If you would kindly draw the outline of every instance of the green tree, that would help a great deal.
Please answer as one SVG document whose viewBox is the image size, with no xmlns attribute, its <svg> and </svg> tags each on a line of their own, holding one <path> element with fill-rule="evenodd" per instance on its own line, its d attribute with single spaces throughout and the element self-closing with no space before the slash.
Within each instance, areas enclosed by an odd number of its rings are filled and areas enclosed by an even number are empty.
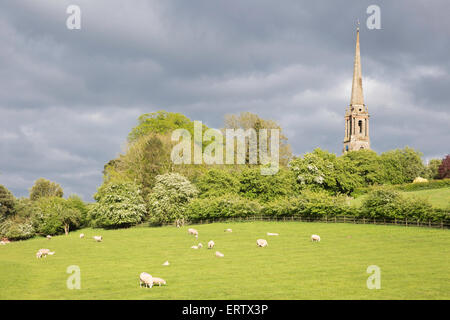
<svg viewBox="0 0 450 320">
<path fill-rule="evenodd" d="M 302 157 L 296 158 L 289 163 L 289 167 L 295 174 L 297 182 L 301 188 L 324 189 L 336 191 L 338 187 L 336 179 L 336 156 L 317 147 L 313 152 L 307 153 Z"/>
<path fill-rule="evenodd" d="M 280 168 L 277 174 L 271 175 L 261 175 L 259 167 L 252 167 L 244 169 L 240 176 L 240 195 L 246 198 L 259 200 L 265 202 L 267 202 L 279 198 L 293 196 L 297 194 L 295 176 L 289 169 Z"/>
<path fill-rule="evenodd" d="M 243 112 L 238 115 L 225 115 L 225 128 L 228 129 L 244 129 L 242 130 L 255 129 L 257 136 L 257 146 L 259 146 L 259 131 L 262 129 L 279 129 L 279 156 L 280 164 L 286 166 L 292 158 L 292 154 L 291 147 L 287 142 L 287 136 L 283 135 L 281 126 L 273 120 L 266 120 L 261 118 L 257 115 L 249 112 Z M 249 161 L 249 157 L 247 152 L 246 155 L 246 163 L 250 162 Z M 270 130 L 268 130 L 268 138 L 270 142 Z M 259 162 L 259 155 L 258 157 L 258 164 Z"/>
<path fill-rule="evenodd" d="M 80 226 L 81 220 L 81 213 L 73 203 L 65 199 L 54 196 L 52 197 L 42 197 L 37 202 L 37 212 L 34 216 L 34 226 L 38 232 L 44 235 L 52 235 L 59 234 L 63 232 L 67 235 L 71 229 L 75 229 Z"/>
<path fill-rule="evenodd" d="M 439 168 L 442 162 L 442 159 L 431 159 L 428 163 L 426 167 L 426 172 L 425 177 L 429 179 L 438 179 L 439 177 Z"/>
<path fill-rule="evenodd" d="M 7 188 L 2 185 L 0 185 L 0 222 L 4 219 L 14 214 L 15 210 L 15 199 L 13 195 Z"/>
<path fill-rule="evenodd" d="M 421 153 L 409 147 L 405 147 L 404 149 L 396 149 L 382 153 L 380 157 L 381 161 L 382 171 L 384 175 L 383 179 L 385 183 L 396 184 L 408 183 L 413 181 L 416 177 L 424 175 L 425 171 L 425 167 L 421 159 L 422 155 Z"/>
<path fill-rule="evenodd" d="M 34 201 L 35 201 L 42 197 L 63 197 L 63 190 L 60 185 L 54 182 L 52 182 L 43 178 L 38 178 L 40 179 L 36 180 L 33 186 L 30 190 L 30 199 Z"/>
<path fill-rule="evenodd" d="M 364 149 L 362 150 L 346 152 L 341 158 L 350 160 L 352 162 L 357 173 L 363 180 L 361 185 L 367 186 L 365 185 L 381 184 L 383 181 L 382 169 L 381 162 L 380 158 L 375 151 L 371 150 Z"/>
<path fill-rule="evenodd" d="M 89 210 L 88 217 L 94 227 L 114 228 L 127 227 L 137 224 L 142 221 L 146 214 L 146 206 L 139 186 L 133 182 L 127 181 L 117 181 L 102 185 L 94 196 L 97 203 L 91 206 Z"/>
<path fill-rule="evenodd" d="M 179 129 L 185 129 L 189 131 L 192 138 L 194 135 L 194 122 L 182 114 L 180 113 L 173 113 L 162 110 L 157 112 L 142 114 L 138 119 L 138 125 L 132 129 L 128 136 L 128 141 L 132 143 L 140 138 L 149 134 L 158 134 L 162 135 L 171 134 L 174 130 Z M 208 129 L 207 127 L 203 125 L 203 130 Z"/>
<path fill-rule="evenodd" d="M 240 189 L 240 182 L 238 177 L 236 173 L 230 172 L 225 169 L 211 169 L 199 177 L 195 184 L 200 192 L 199 197 L 204 198 L 218 196 L 229 193 L 230 194 L 235 194 L 239 193 Z"/>
<path fill-rule="evenodd" d="M 185 210 L 189 202 L 198 195 L 198 190 L 191 182 L 181 175 L 177 173 L 170 173 L 168 174 L 160 175 L 156 177 L 156 183 L 149 197 L 148 202 L 150 221 L 155 224 L 160 224 L 175 221 L 179 223 L 186 218 Z"/>
</svg>

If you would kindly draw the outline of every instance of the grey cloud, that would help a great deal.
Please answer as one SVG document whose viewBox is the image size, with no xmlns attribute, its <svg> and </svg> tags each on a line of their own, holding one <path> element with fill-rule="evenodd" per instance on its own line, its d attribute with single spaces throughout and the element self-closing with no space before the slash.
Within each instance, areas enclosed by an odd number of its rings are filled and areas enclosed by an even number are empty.
<svg viewBox="0 0 450 320">
<path fill-rule="evenodd" d="M 366 9 L 374 1 L 271 1 L 267 0 L 225 1 L 198 0 L 136 1 L 77 1 L 82 11 L 82 30 L 70 31 L 65 26 L 66 8 L 73 1 L 2 1 L 0 10 L 0 180 L 18 196 L 25 195 L 35 179 L 45 177 L 61 183 L 67 193 L 78 193 L 88 200 L 100 184 L 103 165 L 121 151 L 127 136 L 140 114 L 163 109 L 184 114 L 194 120 L 201 120 L 210 127 L 222 127 L 224 114 L 249 111 L 280 122 L 296 154 L 303 154 L 318 146 L 340 154 L 344 130 L 343 116 L 350 98 L 356 18 L 361 19 L 361 46 L 364 95 L 372 117 L 370 123 L 372 147 L 378 152 L 407 145 L 421 150 L 427 159 L 448 154 L 450 83 L 450 23 L 446 16 L 450 8 L 448 1 L 438 0 L 426 5 L 421 1 L 377 1 L 381 9 L 382 30 L 369 30 L 365 27 Z"/>
</svg>

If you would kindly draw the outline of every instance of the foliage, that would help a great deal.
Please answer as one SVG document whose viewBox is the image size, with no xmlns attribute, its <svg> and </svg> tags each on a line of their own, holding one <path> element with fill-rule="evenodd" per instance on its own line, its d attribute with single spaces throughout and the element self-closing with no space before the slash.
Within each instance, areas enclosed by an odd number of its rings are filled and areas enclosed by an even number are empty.
<svg viewBox="0 0 450 320">
<path fill-rule="evenodd" d="M 336 157 L 335 155 L 323 150 L 316 148 L 313 152 L 305 154 L 303 158 L 300 157 L 293 160 L 289 163 L 289 167 L 297 177 L 297 181 L 301 189 L 308 189 L 317 190 L 324 189 L 336 193 L 344 193 L 349 194 L 355 189 L 361 186 L 364 182 L 364 178 L 360 173 L 361 170 L 358 167 L 358 161 L 354 160 L 349 156 Z"/>
<path fill-rule="evenodd" d="M 67 198 L 68 206 L 77 210 L 80 214 L 80 219 L 79 224 L 80 222 L 80 227 L 83 227 L 88 225 L 88 208 L 86 204 L 84 203 L 80 197 L 74 194 L 70 196 Z"/>
<path fill-rule="evenodd" d="M 188 130 L 192 138 L 194 134 L 194 122 L 182 114 L 180 113 L 174 113 L 161 110 L 156 112 L 143 114 L 138 119 L 138 125 L 132 129 L 128 136 L 128 142 L 135 142 L 140 138 L 149 134 L 158 134 L 162 135 L 171 134 L 174 130 L 179 129 L 184 129 Z M 203 130 L 207 129 L 207 127 L 203 125 Z"/>
<path fill-rule="evenodd" d="M 149 194 L 154 185 L 156 176 L 171 171 L 173 166 L 170 155 L 173 144 L 170 139 L 170 135 L 163 135 L 150 133 L 141 137 L 133 142 L 128 144 L 125 154 L 121 155 L 116 159 L 112 160 L 105 166 L 104 173 L 104 183 L 108 183 L 127 180 L 134 181 L 141 186 L 144 198 Z"/>
<path fill-rule="evenodd" d="M 69 233 L 70 229 L 75 229 L 80 226 L 82 218 L 82 214 L 75 204 L 71 201 L 58 197 L 43 197 L 37 201 L 36 205 L 37 207 L 37 211 L 33 218 L 33 224 L 38 233 L 45 235 L 55 235 L 63 232 L 67 234 Z"/>
<path fill-rule="evenodd" d="M 234 194 L 227 194 L 219 197 L 205 198 L 198 198 L 191 201 L 186 209 L 186 217 L 191 221 L 198 221 L 204 219 L 225 218 L 236 217 L 243 218 L 260 214 L 262 209 L 261 204 L 257 201 L 246 199 Z"/>
<path fill-rule="evenodd" d="M 374 218 L 391 218 L 404 219 L 406 218 L 416 220 L 427 220 L 434 217 L 434 210 L 429 202 L 423 199 L 405 199 L 399 192 L 389 188 L 378 188 L 369 194 L 367 198 L 363 201 L 362 208 L 362 212 L 364 216 Z"/>
<path fill-rule="evenodd" d="M 195 184 L 199 191 L 199 197 L 206 198 L 214 196 L 219 196 L 227 193 L 230 194 L 237 194 L 240 189 L 240 182 L 238 177 L 236 177 L 236 174 L 225 170 L 212 169 L 209 170 L 198 178 Z"/>
<path fill-rule="evenodd" d="M 382 170 L 380 157 L 378 156 L 376 152 L 372 150 L 362 149 L 362 150 L 346 152 L 341 158 L 348 160 L 348 162 L 352 163 L 356 171 L 357 175 L 363 179 L 361 185 L 368 185 L 379 184 L 383 182 Z"/>
<path fill-rule="evenodd" d="M 380 157 L 383 175 L 383 182 L 390 184 L 399 184 L 411 182 L 417 177 L 425 174 L 426 170 L 421 158 L 422 154 L 409 147 L 405 147 L 404 149 L 396 149 L 382 153 Z"/>
<path fill-rule="evenodd" d="M 160 224 L 182 219 L 186 217 L 185 212 L 186 205 L 194 198 L 197 196 L 198 192 L 197 188 L 188 180 L 183 176 L 177 173 L 169 173 L 167 174 L 156 176 L 156 183 L 148 199 L 149 216 L 151 223 Z"/>
<path fill-rule="evenodd" d="M 447 155 L 442 161 L 438 169 L 438 175 L 440 179 L 450 178 L 450 155 Z"/>
<path fill-rule="evenodd" d="M 240 188 L 239 192 L 242 197 L 267 202 L 280 197 L 295 196 L 297 192 L 295 177 L 293 173 L 289 170 L 281 167 L 277 173 L 273 175 L 261 175 L 260 169 L 257 167 L 250 167 L 242 171 L 240 177 Z"/>
<path fill-rule="evenodd" d="M 257 115 L 249 112 L 243 112 L 238 115 L 225 115 L 225 128 L 232 129 L 243 129 L 244 131 L 250 129 L 255 129 L 257 136 L 257 144 L 259 147 L 259 131 L 262 129 L 279 129 L 279 159 L 281 165 L 286 166 L 292 158 L 291 146 L 287 142 L 287 137 L 282 134 L 282 129 L 275 121 L 271 120 L 266 120 L 261 118 Z M 270 130 L 268 130 L 268 139 L 270 139 Z M 248 153 L 246 156 L 248 164 Z"/>
<path fill-rule="evenodd" d="M 8 218 L 0 224 L 0 236 L 8 238 L 10 240 L 22 240 L 26 239 L 31 238 L 35 235 L 35 231 L 32 224 L 31 219 L 25 219 L 17 216 L 13 216 Z"/>
<path fill-rule="evenodd" d="M 140 190 L 139 186 L 133 182 L 125 181 L 119 181 L 102 185 L 94 196 L 97 203 L 90 207 L 88 215 L 92 225 L 96 227 L 113 228 L 128 227 L 136 224 L 142 221 L 146 214 L 146 206 Z"/>
<path fill-rule="evenodd" d="M 38 178 L 40 179 L 36 180 L 33 186 L 30 190 L 30 199 L 34 201 L 38 200 L 39 198 L 46 197 L 63 197 L 63 190 L 60 185 L 54 182 L 52 182 L 43 178 Z"/>
<path fill-rule="evenodd" d="M 426 171 L 424 175 L 426 177 L 424 178 L 433 179 L 438 179 L 439 177 L 439 168 L 442 162 L 442 159 L 431 159 L 428 163 L 426 167 Z"/>
<path fill-rule="evenodd" d="M 0 185 L 0 222 L 4 219 L 14 214 L 15 210 L 15 199 L 13 195 L 7 188 L 2 185 Z"/>
</svg>

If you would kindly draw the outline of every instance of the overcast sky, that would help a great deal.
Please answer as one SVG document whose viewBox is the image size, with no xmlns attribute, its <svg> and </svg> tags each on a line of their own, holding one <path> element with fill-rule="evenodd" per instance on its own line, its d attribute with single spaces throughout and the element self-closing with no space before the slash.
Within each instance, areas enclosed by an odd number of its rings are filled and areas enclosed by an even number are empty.
<svg viewBox="0 0 450 320">
<path fill-rule="evenodd" d="M 450 1 L 380 1 L 225 0 L 95 1 L 16 0 L 0 2 L 0 181 L 18 197 L 26 195 L 36 179 L 43 177 L 61 184 L 67 196 L 74 192 L 89 202 L 102 180 L 103 165 L 122 151 L 128 134 L 140 114 L 162 110 L 182 113 L 211 127 L 221 128 L 225 114 L 249 111 L 279 122 L 291 144 L 294 154 L 299 155 L 319 147 L 340 155 L 344 136 L 344 113 L 350 99 L 355 40 L 355 22 L 359 17 L 364 97 L 370 113 L 371 147 L 379 153 L 408 145 L 423 152 L 424 159 L 441 158 L 450 151 Z M 70 30 L 66 28 L 67 8 L 71 3 L 81 7 L 81 30 Z M 381 8 L 381 30 L 371 30 L 366 27 L 367 6 L 375 4 Z"/>
</svg>

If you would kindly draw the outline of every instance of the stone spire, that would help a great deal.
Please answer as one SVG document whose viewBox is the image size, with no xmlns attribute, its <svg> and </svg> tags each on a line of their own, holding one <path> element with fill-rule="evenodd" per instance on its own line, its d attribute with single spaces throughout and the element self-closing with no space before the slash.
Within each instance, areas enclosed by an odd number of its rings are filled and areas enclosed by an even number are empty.
<svg viewBox="0 0 450 320">
<path fill-rule="evenodd" d="M 356 44 L 355 52 L 354 67 L 353 73 L 352 92 L 350 104 L 351 107 L 360 106 L 364 106 L 363 92 L 362 85 L 361 59 L 360 54 L 359 31 L 359 27 L 357 27 Z"/>
<path fill-rule="evenodd" d="M 356 45 L 353 75 L 352 90 L 350 105 L 346 110 L 345 119 L 345 137 L 343 143 L 343 152 L 355 151 L 363 149 L 370 149 L 369 126 L 369 115 L 368 110 L 364 103 L 362 84 L 361 61 L 360 53 L 359 32 L 359 26 L 357 29 Z"/>
</svg>

